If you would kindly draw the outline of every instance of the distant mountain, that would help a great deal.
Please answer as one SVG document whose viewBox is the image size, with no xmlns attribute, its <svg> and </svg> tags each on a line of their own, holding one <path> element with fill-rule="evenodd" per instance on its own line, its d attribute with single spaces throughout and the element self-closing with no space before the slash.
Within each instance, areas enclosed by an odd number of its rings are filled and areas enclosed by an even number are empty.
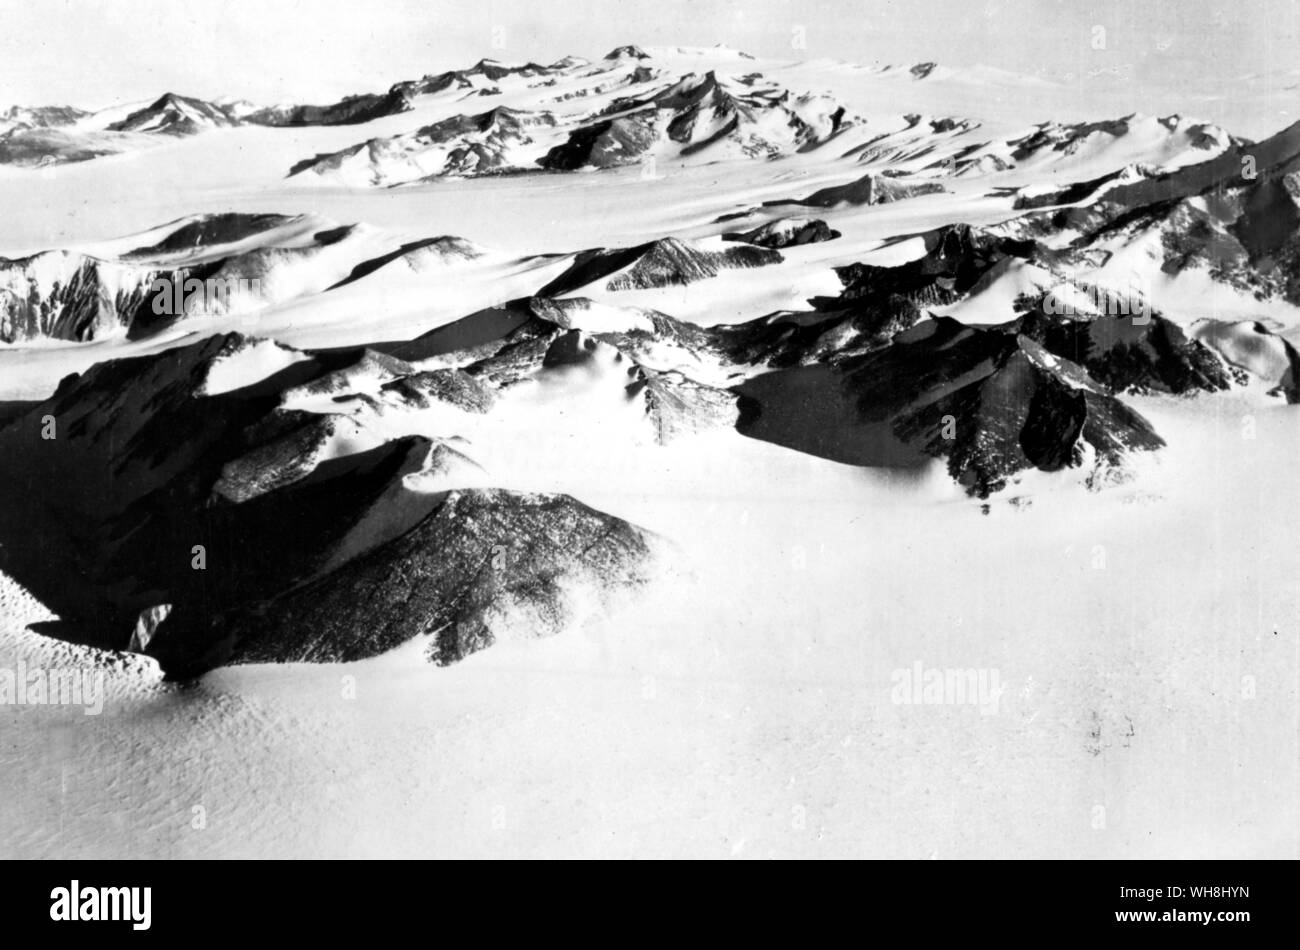
<svg viewBox="0 0 1300 950">
<path fill-rule="evenodd" d="M 1085 183 L 1057 197 L 1065 206 L 1047 210 L 1034 210 L 1006 224 L 1005 230 L 1039 238 L 1065 231 L 1075 232 L 1068 250 L 1077 261 L 1108 259 L 1118 246 L 1144 240 L 1153 247 L 1148 259 L 1153 275 L 1202 271 L 1213 280 L 1266 299 L 1275 297 L 1293 303 L 1300 302 L 1300 284 L 1295 281 L 1293 264 L 1300 256 L 1300 123 L 1257 143 L 1233 142 L 1227 150 L 1203 162 L 1167 170 Z"/>
<path fill-rule="evenodd" d="M 1111 120 L 1072 123 L 1044 122 L 1013 138 L 990 139 L 973 118 L 908 113 L 895 122 L 875 118 L 869 123 L 833 94 L 795 92 L 748 66 L 751 56 L 729 49 L 618 47 L 594 64 L 572 55 L 550 64 L 509 64 L 489 59 L 322 104 L 289 103 L 269 106 L 168 93 L 124 116 L 117 110 L 109 120 L 71 107 L 11 108 L 0 116 L 0 164 L 31 167 L 70 163 L 152 147 L 171 138 L 238 126 L 298 127 L 362 125 L 426 108 L 432 102 L 508 94 L 510 111 L 552 116 L 555 133 L 498 144 L 467 139 L 449 166 L 437 140 L 426 157 L 421 132 L 448 119 L 446 112 L 407 131 L 370 138 L 293 163 L 295 174 L 308 170 L 334 183 L 362 187 L 402 184 L 432 176 L 489 174 L 525 169 L 567 170 L 612 167 L 656 159 L 692 161 L 788 156 L 843 140 L 846 155 L 871 168 L 869 201 L 894 190 L 876 176 L 883 172 L 963 177 L 1095 160 L 1114 170 L 1138 163 L 1160 171 L 1192 163 L 1230 148 L 1235 140 L 1216 126 L 1175 115 L 1158 118 L 1131 115 Z M 949 83 L 948 71 L 926 62 L 911 68 L 911 78 Z M 553 107 L 586 99 L 594 104 L 586 114 L 564 114 Z M 557 91 L 520 106 L 516 92 L 551 87 Z M 462 120 L 484 114 L 462 109 Z M 885 81 L 894 75 L 883 69 L 875 71 Z M 856 191 L 845 200 L 862 200 Z"/>
<path fill-rule="evenodd" d="M 618 61 L 628 59 L 642 60 L 650 58 L 648 53 L 639 47 L 634 45 L 623 45 L 612 50 L 603 58 L 608 61 Z"/>
<path fill-rule="evenodd" d="M 482 91 L 487 88 L 483 83 L 497 81 L 509 77 L 532 78 L 575 68 L 574 63 L 561 61 L 552 68 L 535 64 L 508 65 L 484 58 L 468 69 L 448 71 L 394 84 L 386 93 L 351 96 L 332 104 L 277 106 L 251 112 L 243 118 L 249 124 L 275 126 L 322 126 L 363 124 L 374 119 L 409 112 L 418 97 L 435 95 L 448 91 Z"/>
<path fill-rule="evenodd" d="M 352 125 L 363 124 L 375 119 L 411 111 L 410 97 L 404 91 L 395 88 L 384 94 L 363 94 L 346 97 L 334 103 L 323 105 L 291 105 L 275 106 L 254 110 L 243 117 L 247 124 L 283 127 Z"/>
<path fill-rule="evenodd" d="M 613 291 L 651 288 L 687 284 L 715 276 L 723 269 L 748 268 L 780 263 L 783 258 L 776 251 L 751 247 L 736 247 L 717 252 L 704 250 L 675 238 L 666 238 L 646 244 L 622 249 L 595 249 L 578 254 L 568 269 L 538 291 L 539 296 L 555 296 L 569 293 L 597 282 L 603 282 L 605 289 Z"/>
<path fill-rule="evenodd" d="M 175 135 L 192 135 L 208 129 L 233 126 L 238 123 L 224 109 L 212 103 L 171 93 L 167 93 L 149 106 L 131 113 L 127 118 L 108 126 L 108 131 L 129 132 L 145 132 Z"/>
<path fill-rule="evenodd" d="M 358 125 L 411 111 L 419 100 L 446 92 L 491 93 L 495 82 L 512 79 L 526 81 L 566 74 L 582 67 L 586 61 L 569 56 L 548 67 L 536 64 L 509 65 L 485 58 L 467 69 L 448 71 L 394 84 L 386 92 L 360 94 L 322 105 L 290 104 L 261 107 L 242 101 L 214 102 L 170 92 L 120 118 L 96 125 L 94 114 L 69 107 L 26 108 L 15 106 L 0 114 L 0 163 L 25 167 L 72 163 L 148 147 L 160 143 L 154 136 L 189 136 L 214 129 L 247 126 L 292 127 Z"/>
<path fill-rule="evenodd" d="M 853 121 L 847 106 L 828 96 L 798 95 L 754 75 L 747 77 L 723 77 L 713 70 L 700 75 L 691 73 L 647 96 L 620 99 L 607 106 L 597 118 L 570 133 L 568 141 L 547 153 L 539 162 L 545 169 L 570 170 L 586 166 L 605 167 L 635 162 L 652 150 L 664 152 L 665 156 L 687 156 L 706 153 L 710 157 L 769 157 L 823 144 Z"/>
<path fill-rule="evenodd" d="M 770 206 L 788 204 L 824 208 L 830 208 L 840 205 L 873 205 L 890 203 L 922 195 L 943 193 L 947 190 L 940 183 L 927 181 L 914 182 L 893 177 L 868 174 L 847 184 L 820 189 L 804 198 L 787 201 L 778 200 L 764 203 Z"/>
<path fill-rule="evenodd" d="M 829 227 L 826 222 L 818 219 L 790 218 L 779 218 L 744 232 L 727 232 L 722 235 L 724 240 L 741 242 L 774 249 L 833 240 L 841 236 L 839 232 Z"/>
<path fill-rule="evenodd" d="M 535 132 L 555 127 L 556 118 L 550 112 L 523 112 L 503 107 L 475 115 L 457 115 L 409 133 L 366 142 L 335 153 L 319 156 L 299 163 L 289 170 L 290 176 L 311 174 L 325 178 L 330 182 L 362 186 L 383 186 L 407 183 L 433 177 L 468 176 L 525 168 L 533 162 L 529 147 L 533 145 Z"/>
<path fill-rule="evenodd" d="M 544 169 L 554 171 L 609 167 L 639 162 L 649 155 L 702 159 L 772 157 L 824 143 L 852 121 L 846 107 L 827 96 L 797 95 L 755 75 L 725 78 L 710 72 L 673 80 L 646 94 L 620 97 L 590 115 L 576 119 L 545 110 L 494 109 L 484 113 L 456 115 L 413 131 L 360 143 L 343 150 L 302 160 L 289 171 L 292 177 L 308 172 L 328 183 L 360 187 L 397 185 L 434 178 Z M 623 69 L 624 55 L 593 74 L 593 84 L 550 99 L 553 104 L 651 84 L 657 75 L 643 67 Z M 474 89 L 465 73 L 453 73 L 399 86 L 405 100 L 451 88 Z M 502 72 L 506 76 L 553 75 L 555 68 L 530 65 Z"/>
<path fill-rule="evenodd" d="M 0 342 L 7 343 L 43 339 L 86 341 L 103 337 L 133 323 L 139 315 L 148 310 L 151 299 L 150 289 L 157 277 L 180 274 L 96 259 L 72 252 L 52 251 L 14 260 L 0 258 Z"/>
<path fill-rule="evenodd" d="M 396 246 L 362 226 L 344 225 L 315 217 L 233 213 L 195 216 L 161 229 L 154 241 L 108 260 L 72 251 L 50 251 L 19 259 L 0 258 L 0 344 L 50 340 L 85 342 L 116 336 L 142 337 L 187 318 L 256 313 L 270 306 L 347 284 L 386 266 L 403 263 L 415 272 L 431 264 L 470 260 L 482 254 L 473 244 L 447 235 Z M 160 295 L 154 288 L 158 280 L 173 293 Z"/>
<path fill-rule="evenodd" d="M 70 106 L 24 107 L 19 106 L 12 106 L 0 113 L 0 136 L 15 131 L 38 129 L 60 128 L 72 125 L 90 115 L 87 111 Z"/>
<path fill-rule="evenodd" d="M 133 136 L 101 132 L 82 133 L 70 128 L 18 128 L 0 136 L 0 164 L 24 169 L 49 167 L 64 164 L 82 162 L 127 151 L 134 147 L 149 147 L 154 144 L 147 135 Z"/>
</svg>

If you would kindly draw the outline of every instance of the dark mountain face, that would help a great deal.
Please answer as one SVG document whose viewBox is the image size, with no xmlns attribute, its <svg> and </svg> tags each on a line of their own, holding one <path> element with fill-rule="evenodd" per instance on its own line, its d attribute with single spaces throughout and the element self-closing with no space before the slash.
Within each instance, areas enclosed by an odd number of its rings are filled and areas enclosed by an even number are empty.
<svg viewBox="0 0 1300 950">
<path fill-rule="evenodd" d="M 623 521 L 601 513 L 563 495 L 529 495 L 497 490 L 452 491 L 435 509 L 405 533 L 313 582 L 256 607 L 215 615 L 173 613 L 158 630 L 148 650 L 170 669 L 205 669 L 218 664 L 284 662 L 344 662 L 376 656 L 415 639 L 423 643 L 426 659 L 441 666 L 454 663 L 508 636 L 542 637 L 557 633 L 574 620 L 576 607 L 566 589 L 580 584 L 612 594 L 646 584 L 652 552 L 647 535 Z"/>
<path fill-rule="evenodd" d="M 439 74 L 426 76 L 418 80 L 400 82 L 393 86 L 391 91 L 399 92 L 407 97 L 434 94 L 450 89 L 474 89 L 473 78 L 481 77 L 494 82 L 512 76 L 530 78 L 549 75 L 570 68 L 573 64 L 562 61 L 548 67 L 532 63 L 517 65 L 504 64 L 490 59 L 483 59 L 468 69 L 446 71 Z"/>
<path fill-rule="evenodd" d="M 190 273 L 152 268 L 124 268 L 80 254 L 51 252 L 17 260 L 0 258 L 0 281 L 10 289 L 0 293 L 0 344 L 46 339 L 82 342 L 97 339 L 132 325 L 140 315 L 149 313 L 154 279 L 161 277 L 184 280 Z"/>
<path fill-rule="evenodd" d="M 1160 315 L 1106 316 L 1085 320 L 1063 320 L 1050 318 L 1039 308 L 1020 320 L 1020 332 L 1041 344 L 1045 349 L 1085 368 L 1092 378 L 1111 392 L 1166 392 L 1182 395 L 1197 391 L 1211 392 L 1230 389 L 1231 377 L 1223 362 L 1203 344 L 1187 337 L 1181 328 Z"/>
<path fill-rule="evenodd" d="M 109 131 L 128 132 L 150 132 L 174 135 L 192 135 L 210 128 L 232 126 L 238 124 L 223 107 L 199 99 L 167 93 L 150 105 L 131 114 L 121 121 L 108 126 Z"/>
<path fill-rule="evenodd" d="M 784 258 L 776 251 L 754 247 L 738 247 L 719 252 L 705 251 L 674 238 L 666 238 L 631 248 L 590 250 L 578 254 L 571 267 L 538 291 L 538 296 L 558 296 L 609 278 L 605 288 L 612 291 L 683 285 L 716 276 L 723 269 L 748 268 L 780 263 Z"/>
<path fill-rule="evenodd" d="M 1119 119 L 1063 125 L 1049 122 L 1043 123 L 1033 132 L 1008 144 L 1015 146 L 1013 157 L 1016 161 L 1022 161 L 1045 149 L 1068 154 L 1077 149 L 1079 142 L 1088 136 L 1098 132 L 1117 137 L 1127 134 L 1132 116 Z"/>
<path fill-rule="evenodd" d="M 1089 248 L 1108 238 L 1150 228 L 1162 230 L 1167 242 L 1166 269 L 1219 258 L 1235 267 L 1244 264 L 1268 270 L 1274 256 L 1293 250 L 1300 217 L 1296 174 L 1300 171 L 1300 122 L 1257 144 L 1235 140 L 1220 154 L 1205 161 L 1124 182 L 1118 174 L 1076 184 L 1049 196 L 1052 203 L 1063 204 L 1091 197 L 1086 204 L 1041 211 L 1026 215 L 1016 223 L 1021 232 L 1047 234 L 1070 227 L 1082 233 L 1071 243 L 1074 248 Z"/>
<path fill-rule="evenodd" d="M 650 58 L 648 54 L 638 46 L 632 45 L 623 45 L 611 50 L 604 58 L 607 60 L 631 59 L 642 60 Z"/>
<path fill-rule="evenodd" d="M 830 241 L 840 237 L 840 232 L 830 228 L 823 220 L 778 219 L 744 232 L 729 232 L 722 235 L 723 240 L 741 242 L 774 249 Z"/>
<path fill-rule="evenodd" d="M 716 348 L 732 363 L 774 369 L 825 364 L 837 366 L 864 354 L 888 345 L 895 336 L 925 319 L 925 313 L 908 299 L 894 295 L 880 298 L 818 301 L 819 310 L 800 313 L 782 313 L 739 324 L 712 328 L 709 336 Z"/>
<path fill-rule="evenodd" d="M 222 213 L 198 217 L 176 228 L 156 243 L 133 250 L 125 256 L 135 258 L 150 258 L 168 254 L 187 252 L 218 245 L 236 242 L 291 223 L 298 219 L 293 216 L 268 213 Z"/>
<path fill-rule="evenodd" d="M 243 118 L 248 124 L 284 127 L 353 125 L 368 122 L 374 119 L 406 112 L 412 108 L 410 98 L 406 91 L 396 88 L 384 94 L 364 94 L 346 97 L 335 103 L 324 105 L 297 105 L 286 107 L 271 107 L 253 112 Z"/>
<path fill-rule="evenodd" d="M 764 202 L 766 206 L 794 205 L 821 208 L 832 208 L 839 205 L 873 205 L 890 203 L 924 195 L 942 193 L 946 191 L 943 185 L 936 182 L 922 181 L 912 182 L 900 178 L 874 174 L 868 174 L 847 184 L 823 188 L 801 199 L 787 199 Z"/>
<path fill-rule="evenodd" d="M 408 637 L 456 622 L 429 658 L 449 663 L 490 643 L 516 613 L 547 617 L 555 630 L 570 610 L 568 585 L 582 581 L 597 592 L 635 583 L 649 567 L 647 541 L 638 529 L 561 496 L 542 498 L 494 492 L 454 493 L 459 478 L 482 471 L 460 448 L 445 440 L 367 436 L 365 419 L 444 404 L 477 414 L 489 411 L 497 393 L 486 374 L 417 370 L 397 357 L 367 349 L 309 354 L 229 333 L 151 356 L 107 362 L 64 380 L 56 394 L 0 430 L 0 449 L 17 460 L 0 475 L 0 565 L 60 614 L 64 635 L 110 649 L 145 648 L 173 675 L 192 675 L 237 658 L 298 659 L 368 655 L 399 642 L 387 633 L 366 644 L 321 639 L 306 653 L 294 634 L 278 645 L 263 638 L 246 654 L 237 649 L 254 618 L 265 617 L 302 585 L 329 574 L 333 591 L 398 571 L 441 571 L 391 607 L 392 629 Z M 257 382 L 232 389 L 223 380 L 241 360 L 259 365 L 269 360 L 284 367 Z M 376 396 L 361 397 L 360 414 L 346 411 L 355 400 L 349 378 L 388 377 Z M 283 408 L 287 398 L 334 397 L 338 414 Z M 514 559 L 496 582 L 480 573 L 502 545 Z M 357 562 L 404 535 L 407 539 L 380 561 Z M 358 618 L 338 616 L 336 631 L 363 629 Z M 337 446 L 359 439 L 375 448 L 340 454 Z M 34 531 L 47 540 L 39 549 L 14 542 Z M 37 498 L 29 488 L 47 486 Z"/>
<path fill-rule="evenodd" d="M 103 259 L 72 251 L 51 251 L 17 259 L 0 258 L 0 342 L 15 343 L 43 340 L 90 342 L 124 332 L 134 337 L 148 334 L 169 321 L 170 316 L 184 316 L 169 303 L 166 314 L 154 309 L 160 291 L 154 289 L 155 281 L 164 280 L 169 287 L 184 288 L 188 280 L 219 280 L 223 299 L 230 299 L 230 278 L 264 278 L 277 261 L 275 249 L 261 249 L 202 260 L 204 251 L 252 238 L 302 219 L 284 215 L 229 213 L 197 216 L 175 226 L 168 234 L 150 246 L 138 247 L 114 259 Z M 319 247 L 337 240 L 340 235 L 323 232 L 314 237 Z M 200 259 L 201 263 L 179 264 L 187 259 Z"/>
<path fill-rule="evenodd" d="M 542 168 L 557 171 L 570 171 L 585 167 L 603 168 L 614 167 L 637 161 L 656 141 L 655 117 L 649 111 L 596 122 L 582 127 L 571 133 L 567 141 L 551 149 L 537 162 Z"/>
<path fill-rule="evenodd" d="M 946 458 L 949 474 L 973 496 L 984 498 L 1006 487 L 1018 474 L 1033 469 L 1050 472 L 1089 464 L 1088 482 L 1098 484 L 1121 477 L 1129 453 L 1157 449 L 1164 444 L 1146 420 L 1098 387 L 1082 368 L 1051 354 L 1012 327 L 978 329 L 941 317 L 928 320 L 894 337 L 890 344 L 841 365 L 805 367 L 763 375 L 741 385 L 741 433 L 851 464 L 904 468 L 917 467 L 920 457 Z M 790 406 L 813 407 L 811 416 L 790 415 Z"/>
<path fill-rule="evenodd" d="M 1047 352 L 1025 336 L 1001 330 L 980 331 L 940 320 L 918 326 L 897 338 L 892 346 L 872 354 L 846 372 L 846 383 L 866 421 L 887 422 L 896 436 L 905 442 L 919 444 L 928 455 L 947 458 L 949 474 L 972 494 L 982 498 L 1005 487 L 1014 474 L 1032 468 L 1050 472 L 1082 464 L 1088 448 L 1094 460 L 1091 478 L 1104 479 L 1121 470 L 1128 452 L 1158 449 L 1164 444 L 1145 419 L 1096 387 L 1081 368 Z"/>
<path fill-rule="evenodd" d="M 921 305 L 942 305 L 955 302 L 975 287 L 994 267 L 1011 258 L 1034 260 L 1049 252 L 1032 242 L 1002 237 L 963 225 L 952 225 L 923 235 L 927 252 L 916 260 L 892 267 L 852 264 L 836 270 L 845 286 L 840 299 L 851 300 L 889 295 L 900 297 Z"/>
<path fill-rule="evenodd" d="M 1132 452 L 1158 449 L 1163 443 L 1145 420 L 1113 397 L 1120 393 L 1220 391 L 1233 385 L 1233 374 L 1220 356 L 1161 315 L 1097 292 L 1097 314 L 1060 313 L 1049 301 L 1069 280 L 1063 275 L 1057 288 L 1022 302 L 1022 314 L 997 327 L 968 327 L 950 318 L 930 318 L 923 308 L 960 302 L 1011 263 L 1030 264 L 1054 272 L 1063 256 L 1037 242 L 955 225 L 925 235 L 926 253 L 900 266 L 884 267 L 856 264 L 837 269 L 845 290 L 836 298 L 815 298 L 813 312 L 786 314 L 712 331 L 716 343 L 733 359 L 779 370 L 739 385 L 742 433 L 852 464 L 913 467 L 918 453 L 947 459 L 950 474 L 972 494 L 985 498 L 1029 468 L 1050 472 L 1090 464 L 1089 484 L 1123 476 L 1124 461 Z M 801 404 L 803 416 L 791 414 L 790 404 Z"/>
<path fill-rule="evenodd" d="M 1116 174 L 1041 196 L 1048 204 L 1077 200 L 1075 205 L 1033 211 L 1006 224 L 999 230 L 1022 235 L 1036 246 L 1029 259 L 1056 275 L 1059 287 L 1083 292 L 1108 313 L 1128 313 L 1135 303 L 1149 317 L 1116 334 L 1110 321 L 1043 324 L 1035 315 L 1051 302 L 1052 295 L 1026 295 L 1017 308 L 1029 315 L 1027 331 L 1053 349 L 1083 363 L 1099 382 L 1115 390 L 1184 392 L 1222 390 L 1232 383 L 1221 354 L 1213 353 L 1134 295 L 1093 286 L 1074 277 L 1075 270 L 1105 266 L 1116 245 L 1147 243 L 1156 247 L 1150 278 L 1141 278 L 1142 284 L 1199 270 L 1212 280 L 1260 300 L 1300 304 L 1300 125 L 1295 125 L 1257 144 L 1231 140 L 1220 156 L 1161 173 L 1150 170 L 1136 177 Z M 1043 245 L 1066 230 L 1076 233 L 1049 254 Z M 1220 342 L 1234 348 L 1239 341 L 1232 335 Z M 1272 377 L 1282 395 L 1290 388 Z"/>
<path fill-rule="evenodd" d="M 530 125 L 554 125 L 554 118 L 548 114 L 538 114 L 526 113 L 505 107 L 500 107 L 474 116 L 458 115 L 426 127 L 416 133 L 435 143 L 446 143 L 466 134 L 496 131 L 503 133 L 518 133 Z"/>
</svg>

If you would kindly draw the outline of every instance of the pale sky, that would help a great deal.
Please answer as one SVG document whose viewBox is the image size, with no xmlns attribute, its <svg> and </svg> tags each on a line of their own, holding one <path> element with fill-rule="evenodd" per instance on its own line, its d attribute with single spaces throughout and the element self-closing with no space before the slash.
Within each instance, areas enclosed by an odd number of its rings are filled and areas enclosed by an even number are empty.
<svg viewBox="0 0 1300 950">
<path fill-rule="evenodd" d="M 548 62 L 570 53 L 595 59 L 619 44 L 709 46 L 720 42 L 758 55 L 785 59 L 831 57 L 863 64 L 935 61 L 956 67 L 981 64 L 1053 78 L 1105 69 L 1152 86 L 1228 94 L 1240 75 L 1300 69 L 1300 5 L 1292 0 L 913 0 L 345 0 L 0 0 L 0 106 L 68 103 L 88 107 L 153 98 L 167 90 L 209 98 L 232 94 L 259 102 L 332 100 L 344 93 L 382 91 L 394 82 L 471 63 L 481 57 Z M 1093 48 L 1096 27 L 1105 28 L 1105 50 Z M 807 48 L 792 49 L 792 38 L 802 26 Z"/>
</svg>

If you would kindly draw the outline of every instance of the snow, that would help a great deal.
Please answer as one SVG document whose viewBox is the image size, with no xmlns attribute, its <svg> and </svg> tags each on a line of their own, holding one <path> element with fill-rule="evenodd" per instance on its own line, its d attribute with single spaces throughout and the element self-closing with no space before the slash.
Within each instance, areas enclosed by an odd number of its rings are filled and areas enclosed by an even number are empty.
<svg viewBox="0 0 1300 950">
<path fill-rule="evenodd" d="M 198 391 L 201 395 L 214 396 L 244 388 L 266 379 L 274 374 L 307 358 L 305 354 L 287 348 L 268 340 L 260 340 L 212 363 L 204 382 Z"/>
</svg>

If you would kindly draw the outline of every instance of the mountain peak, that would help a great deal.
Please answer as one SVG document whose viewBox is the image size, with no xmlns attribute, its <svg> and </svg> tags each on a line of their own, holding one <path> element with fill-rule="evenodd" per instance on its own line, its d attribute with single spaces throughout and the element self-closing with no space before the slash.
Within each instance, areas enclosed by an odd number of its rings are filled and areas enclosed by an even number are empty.
<svg viewBox="0 0 1300 950">
<path fill-rule="evenodd" d="M 642 60 L 650 58 L 650 55 L 644 50 L 638 46 L 632 45 L 623 45 L 612 50 L 603 58 L 606 60 L 614 60 L 633 59 Z"/>
</svg>

